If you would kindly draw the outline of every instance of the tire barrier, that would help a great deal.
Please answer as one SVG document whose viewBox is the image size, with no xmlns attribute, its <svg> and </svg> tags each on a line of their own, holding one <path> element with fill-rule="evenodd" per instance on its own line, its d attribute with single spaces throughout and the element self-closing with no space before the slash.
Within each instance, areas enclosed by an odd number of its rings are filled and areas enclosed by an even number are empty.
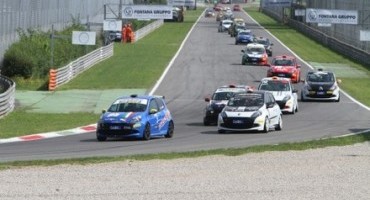
<svg viewBox="0 0 370 200">
<path fill-rule="evenodd" d="M 56 88 L 56 72 L 58 72 L 54 69 L 50 69 L 49 74 L 49 79 L 48 90 L 50 91 L 54 91 Z"/>
<path fill-rule="evenodd" d="M 0 75 L 0 86 L 2 94 L 1 92 L 0 95 L 0 118 L 4 117 L 5 116 L 14 110 L 15 104 L 15 89 L 16 85 L 15 82 L 8 78 Z"/>
</svg>

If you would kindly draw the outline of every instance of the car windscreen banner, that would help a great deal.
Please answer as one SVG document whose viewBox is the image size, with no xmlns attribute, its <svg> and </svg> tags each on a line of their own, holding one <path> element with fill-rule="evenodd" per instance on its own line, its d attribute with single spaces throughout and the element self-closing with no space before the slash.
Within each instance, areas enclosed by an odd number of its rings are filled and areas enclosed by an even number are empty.
<svg viewBox="0 0 370 200">
<path fill-rule="evenodd" d="M 131 5 L 127 6 L 123 6 L 122 9 L 122 18 L 125 19 L 172 19 L 173 17 L 173 8 L 172 6 L 162 5 Z"/>
<path fill-rule="evenodd" d="M 292 2 L 292 0 L 263 0 L 262 5 L 264 7 L 290 7 Z"/>
<path fill-rule="evenodd" d="M 167 5 L 174 6 L 182 6 L 195 7 L 196 5 L 196 1 L 194 0 L 167 0 Z"/>
<path fill-rule="evenodd" d="M 310 8 L 306 9 L 306 22 L 309 23 L 313 23 L 334 24 L 354 24 L 354 25 L 358 24 L 358 11 L 356 10 L 335 10 L 319 9 L 315 9 Z"/>
</svg>

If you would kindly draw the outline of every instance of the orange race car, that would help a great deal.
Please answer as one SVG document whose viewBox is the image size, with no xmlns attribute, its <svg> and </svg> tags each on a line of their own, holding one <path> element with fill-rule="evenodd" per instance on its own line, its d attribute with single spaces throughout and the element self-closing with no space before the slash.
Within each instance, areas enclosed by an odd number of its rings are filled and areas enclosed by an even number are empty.
<svg viewBox="0 0 370 200">
<path fill-rule="evenodd" d="M 296 58 L 293 56 L 285 55 L 281 55 L 279 56 L 275 56 L 271 62 L 270 67 L 267 72 L 267 77 L 278 76 L 276 77 L 281 77 L 290 78 L 292 82 L 297 83 L 300 81 L 301 75 L 301 67 L 298 63 Z"/>
</svg>

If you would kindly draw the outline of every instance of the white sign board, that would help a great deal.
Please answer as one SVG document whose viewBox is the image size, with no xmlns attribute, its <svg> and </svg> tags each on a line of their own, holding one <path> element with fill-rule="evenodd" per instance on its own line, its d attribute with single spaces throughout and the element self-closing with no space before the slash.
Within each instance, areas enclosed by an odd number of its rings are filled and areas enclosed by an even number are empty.
<svg viewBox="0 0 370 200">
<path fill-rule="evenodd" d="M 103 30 L 106 31 L 121 31 L 122 27 L 122 21 L 120 20 L 104 20 L 103 25 Z"/>
<path fill-rule="evenodd" d="M 195 7 L 196 5 L 196 1 L 194 0 L 167 0 L 167 5 L 174 6 L 182 6 Z"/>
<path fill-rule="evenodd" d="M 370 30 L 360 30 L 360 41 L 370 41 Z"/>
<path fill-rule="evenodd" d="M 306 22 L 311 23 L 321 23 L 340 24 L 358 24 L 358 11 L 354 10 L 335 10 L 317 9 L 313 9 L 310 8 L 306 9 Z"/>
<path fill-rule="evenodd" d="M 172 6 L 162 5 L 132 5 L 128 6 L 123 6 L 122 9 L 122 18 L 127 19 L 172 19 L 173 17 L 173 8 Z"/>
<path fill-rule="evenodd" d="M 263 1 L 264 5 L 264 6 L 268 7 L 269 6 L 286 7 L 290 7 L 291 5 L 292 0 L 265 0 Z"/>
<path fill-rule="evenodd" d="M 303 9 L 299 9 L 295 10 L 295 16 L 305 16 L 306 14 L 305 15 L 305 10 Z"/>
<path fill-rule="evenodd" d="M 81 45 L 95 45 L 96 43 L 96 34 L 95 32 L 79 31 L 73 31 L 72 34 L 72 44 Z"/>
</svg>

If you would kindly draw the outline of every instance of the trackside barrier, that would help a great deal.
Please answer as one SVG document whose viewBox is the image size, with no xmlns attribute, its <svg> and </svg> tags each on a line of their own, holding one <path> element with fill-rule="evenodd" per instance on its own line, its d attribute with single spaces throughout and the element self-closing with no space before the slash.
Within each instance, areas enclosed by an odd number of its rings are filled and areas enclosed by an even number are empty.
<svg viewBox="0 0 370 200">
<path fill-rule="evenodd" d="M 135 41 L 137 41 L 141 39 L 154 30 L 158 28 L 163 25 L 164 21 L 165 20 L 161 19 L 151 23 L 148 25 L 134 32 L 134 36 L 133 37 Z"/>
<path fill-rule="evenodd" d="M 68 82 L 74 78 L 79 74 L 93 66 L 99 62 L 113 56 L 113 43 L 109 44 L 109 45 L 102 47 L 87 54 L 73 61 L 64 67 L 56 69 L 50 69 L 49 74 L 49 90 L 53 91 L 54 90 L 58 87 Z"/>
<path fill-rule="evenodd" d="M 58 87 L 68 82 L 74 78 L 79 74 L 88 69 L 97 63 L 112 56 L 113 56 L 113 43 L 100 48 L 86 55 L 81 57 L 65 66 L 61 68 L 55 69 L 50 69 L 49 74 L 49 82 L 48 89 L 51 91 L 53 91 Z M 158 28 L 163 25 L 164 20 L 158 20 L 132 33 L 132 43 L 142 38 L 154 30 Z"/>
<path fill-rule="evenodd" d="M 5 116 L 14 110 L 15 104 L 15 90 L 16 84 L 10 79 L 4 76 L 1 76 L 0 74 L 0 86 L 4 92 L 2 93 L 0 93 L 0 118 L 4 117 Z"/>
</svg>

